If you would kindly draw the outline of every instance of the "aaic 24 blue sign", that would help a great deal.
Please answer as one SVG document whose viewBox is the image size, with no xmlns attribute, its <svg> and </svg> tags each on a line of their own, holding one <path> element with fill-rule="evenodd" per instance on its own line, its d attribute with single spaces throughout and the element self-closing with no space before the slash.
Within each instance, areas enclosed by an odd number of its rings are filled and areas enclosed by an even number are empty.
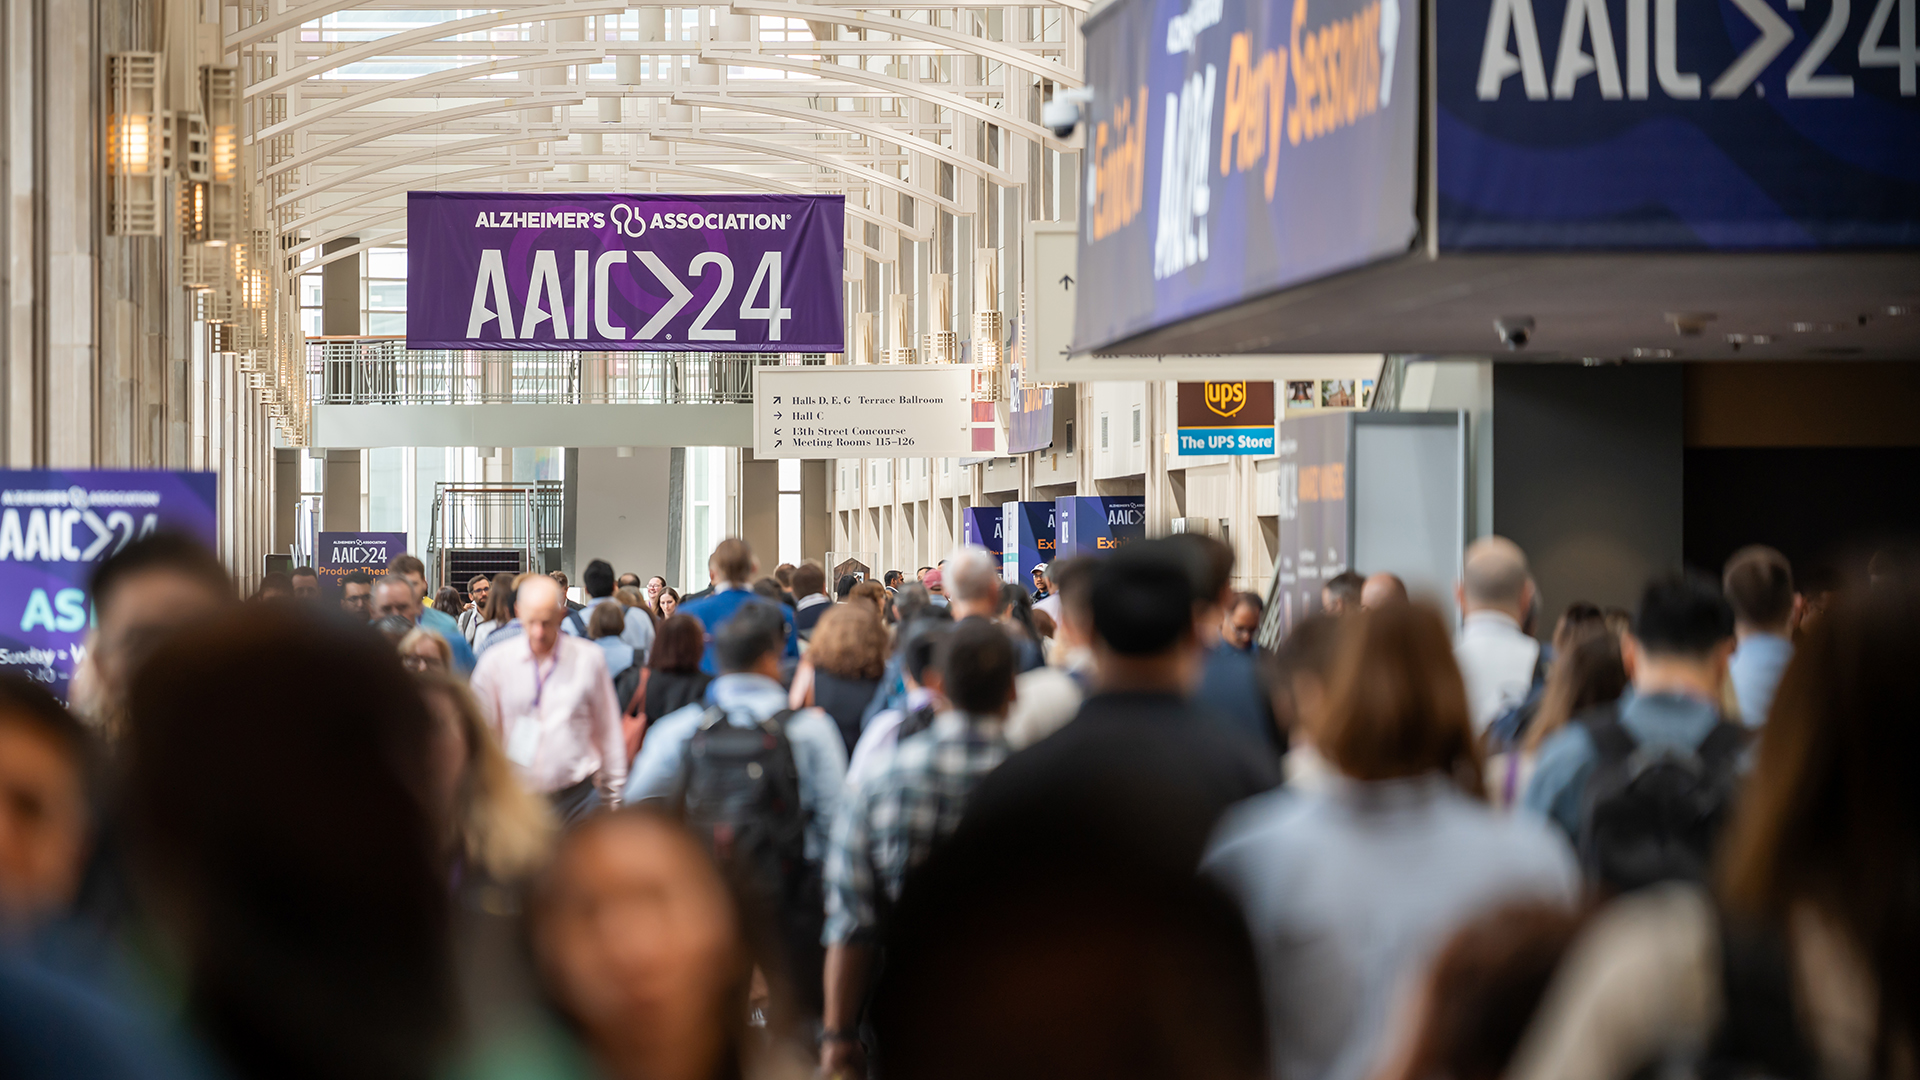
<svg viewBox="0 0 1920 1080">
<path fill-rule="evenodd" d="M 1916 44 L 1916 0 L 1451 0 L 1438 6 L 1438 236 L 1443 249 L 1757 249 L 1910 247 L 1920 243 L 1920 51 Z"/>
</svg>

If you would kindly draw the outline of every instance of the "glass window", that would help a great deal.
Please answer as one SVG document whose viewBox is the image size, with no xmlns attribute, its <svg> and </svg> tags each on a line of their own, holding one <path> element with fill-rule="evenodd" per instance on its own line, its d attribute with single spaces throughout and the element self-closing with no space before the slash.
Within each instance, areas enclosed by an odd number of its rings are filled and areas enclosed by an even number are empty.
<svg viewBox="0 0 1920 1080">
<path fill-rule="evenodd" d="M 1100 416 L 1100 436 L 1099 441 L 1100 449 L 1104 451 L 1110 448 L 1109 435 L 1109 415 L 1103 412 Z"/>
<path fill-rule="evenodd" d="M 1136 406 L 1132 413 L 1132 441 L 1135 446 L 1140 445 L 1142 438 L 1142 409 Z"/>
</svg>

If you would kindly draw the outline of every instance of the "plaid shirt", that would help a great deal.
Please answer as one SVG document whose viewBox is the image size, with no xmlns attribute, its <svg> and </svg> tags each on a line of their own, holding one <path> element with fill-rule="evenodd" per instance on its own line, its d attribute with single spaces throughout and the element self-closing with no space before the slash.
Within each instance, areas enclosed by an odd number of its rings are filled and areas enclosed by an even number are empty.
<svg viewBox="0 0 1920 1080">
<path fill-rule="evenodd" d="M 958 828 L 969 795 L 983 778 L 1010 754 L 1002 720 L 950 712 L 940 715 L 928 729 L 900 743 L 890 760 L 844 801 L 834 825 L 825 868 L 826 920 L 822 940 L 827 945 L 869 940 L 877 929 L 882 901 L 877 892 L 884 890 L 886 903 L 897 900 L 908 871 L 924 861 L 934 846 Z"/>
</svg>

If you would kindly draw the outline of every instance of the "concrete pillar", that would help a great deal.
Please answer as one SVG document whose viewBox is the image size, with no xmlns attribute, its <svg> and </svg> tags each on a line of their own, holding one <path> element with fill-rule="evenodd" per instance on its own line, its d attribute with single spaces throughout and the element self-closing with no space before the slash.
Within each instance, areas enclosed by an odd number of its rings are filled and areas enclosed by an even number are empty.
<svg viewBox="0 0 1920 1080">
<path fill-rule="evenodd" d="M 676 451 L 667 448 L 635 447 L 623 458 L 618 448 L 584 448 L 569 454 L 569 477 L 578 476 L 573 485 L 575 529 L 574 562 L 582 568 L 595 557 L 609 561 L 618 573 L 633 572 L 645 578 L 658 573 L 672 581 L 676 575 L 669 569 L 669 515 L 664 513 L 673 489 L 671 470 Z M 574 580 L 573 568 L 568 568 L 570 580 Z"/>
<path fill-rule="evenodd" d="M 323 499 L 322 530 L 327 531 L 358 531 L 361 527 L 361 479 L 363 450 L 328 450 L 326 454 L 323 475 Z"/>
<path fill-rule="evenodd" d="M 801 476 L 801 549 L 803 557 L 818 558 L 832 545 L 832 528 L 831 513 L 828 508 L 828 498 L 835 480 L 834 460 L 802 461 Z"/>
<path fill-rule="evenodd" d="M 750 449 L 742 448 L 740 452 L 739 481 L 738 491 L 741 520 L 740 536 L 747 541 L 760 561 L 764 573 L 769 574 L 778 563 L 778 460 L 755 461 Z"/>
<path fill-rule="evenodd" d="M 359 257 L 346 257 L 322 266 L 322 335 L 357 337 L 362 333 L 361 318 L 361 285 L 360 262 Z M 360 241 L 356 236 L 330 241 L 323 246 L 323 254 L 328 254 L 357 245 Z"/>
<path fill-rule="evenodd" d="M 296 541 L 297 508 L 302 486 L 301 477 L 301 451 L 297 448 L 276 448 L 273 452 L 272 531 L 270 543 L 272 552 L 287 552 Z"/>
</svg>

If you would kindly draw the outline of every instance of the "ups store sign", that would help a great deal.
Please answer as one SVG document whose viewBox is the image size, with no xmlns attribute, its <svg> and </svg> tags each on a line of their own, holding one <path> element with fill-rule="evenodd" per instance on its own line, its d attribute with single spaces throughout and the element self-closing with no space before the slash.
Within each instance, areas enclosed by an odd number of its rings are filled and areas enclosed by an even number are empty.
<svg viewBox="0 0 1920 1080">
<path fill-rule="evenodd" d="M 1275 453 L 1275 402 L 1273 382 L 1219 381 L 1180 383 L 1177 390 L 1178 451 L 1182 455 L 1258 455 Z"/>
</svg>

